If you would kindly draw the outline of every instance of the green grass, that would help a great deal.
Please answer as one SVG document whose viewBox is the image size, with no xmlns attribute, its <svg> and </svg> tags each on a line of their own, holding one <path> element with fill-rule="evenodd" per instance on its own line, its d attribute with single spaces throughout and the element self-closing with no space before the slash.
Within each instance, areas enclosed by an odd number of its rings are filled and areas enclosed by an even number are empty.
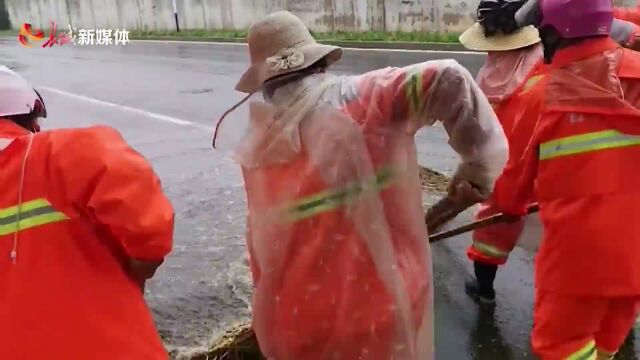
<svg viewBox="0 0 640 360">
<path fill-rule="evenodd" d="M 0 30 L 0 36 L 17 36 L 18 32 L 17 30 Z"/>
<path fill-rule="evenodd" d="M 313 35 L 317 40 L 332 41 L 364 41 L 387 42 L 414 42 L 423 43 L 427 42 L 448 43 L 458 43 L 458 38 L 459 34 L 455 33 L 404 32 L 314 32 Z M 166 36 L 185 38 L 211 38 L 242 39 L 246 38 L 247 32 L 245 31 L 221 30 L 217 31 L 205 30 L 184 30 L 179 32 L 173 31 L 151 31 L 135 30 L 130 32 L 130 37 L 168 37 Z"/>
</svg>

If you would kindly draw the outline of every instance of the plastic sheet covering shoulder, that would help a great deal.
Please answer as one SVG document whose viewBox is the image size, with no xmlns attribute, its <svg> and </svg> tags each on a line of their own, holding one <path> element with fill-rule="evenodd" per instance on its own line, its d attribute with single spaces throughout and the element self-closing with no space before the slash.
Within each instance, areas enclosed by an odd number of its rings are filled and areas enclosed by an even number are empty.
<svg viewBox="0 0 640 360">
<path fill-rule="evenodd" d="M 317 74 L 284 86 L 262 101 L 248 101 L 249 131 L 234 150 L 234 157 L 243 169 L 249 209 L 247 242 L 255 287 L 253 306 L 253 327 L 264 355 L 277 360 L 306 359 L 432 360 L 434 356 L 433 339 L 433 297 L 431 259 L 423 213 L 414 135 L 419 128 L 441 120 L 450 135 L 452 146 L 462 157 L 463 175 L 477 176 L 482 184 L 491 184 L 505 163 L 485 164 L 494 152 L 500 159 L 507 146 L 492 138 L 497 123 L 485 98 L 477 96 L 480 92 L 469 73 L 454 61 L 434 61 L 403 68 L 387 68 L 357 76 L 345 77 Z M 482 138 L 469 135 L 478 128 Z M 221 129 L 221 142 L 225 137 L 225 127 Z M 233 124 L 234 115 L 226 122 Z"/>
</svg>

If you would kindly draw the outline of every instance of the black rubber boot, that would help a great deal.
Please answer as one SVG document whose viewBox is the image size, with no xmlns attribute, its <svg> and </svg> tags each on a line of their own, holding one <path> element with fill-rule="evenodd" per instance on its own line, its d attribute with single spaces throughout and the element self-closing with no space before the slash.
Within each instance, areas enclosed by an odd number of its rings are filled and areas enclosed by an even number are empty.
<svg viewBox="0 0 640 360">
<path fill-rule="evenodd" d="M 490 305 L 495 304 L 495 292 L 493 285 L 498 267 L 497 265 L 487 264 L 478 262 L 474 262 L 474 270 L 476 279 L 465 282 L 465 289 L 468 295 L 481 304 L 488 304 Z"/>
</svg>

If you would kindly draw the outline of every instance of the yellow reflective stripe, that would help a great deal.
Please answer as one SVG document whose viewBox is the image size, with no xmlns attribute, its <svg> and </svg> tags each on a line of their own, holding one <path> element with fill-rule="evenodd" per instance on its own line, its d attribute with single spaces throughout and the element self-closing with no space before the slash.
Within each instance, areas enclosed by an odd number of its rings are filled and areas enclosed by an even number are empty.
<svg viewBox="0 0 640 360">
<path fill-rule="evenodd" d="M 62 213 L 56 212 L 50 214 L 42 215 L 25 219 L 20 221 L 19 227 L 15 222 L 12 224 L 0 226 L 0 236 L 11 234 L 18 231 L 21 231 L 40 226 L 61 221 L 69 219 L 68 217 Z"/>
<path fill-rule="evenodd" d="M 496 258 L 507 258 L 510 252 L 506 252 L 499 249 L 493 246 L 489 245 L 476 241 L 474 241 L 472 245 L 474 249 L 475 249 L 484 254 L 485 255 Z"/>
<path fill-rule="evenodd" d="M 341 189 L 328 190 L 302 199 L 288 207 L 286 217 L 288 221 L 296 221 L 312 217 L 318 214 L 334 210 L 344 205 L 368 188 L 373 188 L 378 191 L 382 190 L 390 185 L 392 178 L 392 174 L 390 170 L 380 170 L 374 178 L 361 184 L 353 184 Z"/>
<path fill-rule="evenodd" d="M 21 212 L 24 212 L 47 206 L 52 206 L 47 200 L 43 199 L 38 199 L 28 202 L 24 202 L 21 207 Z M 16 215 L 18 211 L 18 205 L 3 209 L 0 209 L 0 218 Z"/>
<path fill-rule="evenodd" d="M 538 82 L 544 78 L 544 75 L 537 75 L 528 79 L 524 86 L 523 87 L 521 93 L 527 92 L 528 91 L 535 86 Z"/>
<path fill-rule="evenodd" d="M 421 110 L 422 86 L 422 72 L 418 70 L 410 75 L 408 82 L 406 86 L 406 96 L 412 112 L 416 115 Z"/>
<path fill-rule="evenodd" d="M 595 360 L 597 356 L 596 346 L 595 341 L 591 341 L 585 346 L 573 354 L 566 358 L 566 360 Z"/>
<path fill-rule="evenodd" d="M 18 206 L 14 206 L 0 210 L 0 236 L 12 234 L 24 230 L 69 219 L 65 214 L 54 209 L 50 203 L 44 199 L 38 199 L 22 204 L 20 212 L 20 220 L 18 223 Z"/>
<path fill-rule="evenodd" d="M 606 130 L 602 131 L 572 136 L 546 142 L 540 145 L 539 154 L 539 160 L 545 160 L 558 157 L 608 149 L 640 145 L 640 136 L 623 134 L 615 130 Z"/>
</svg>

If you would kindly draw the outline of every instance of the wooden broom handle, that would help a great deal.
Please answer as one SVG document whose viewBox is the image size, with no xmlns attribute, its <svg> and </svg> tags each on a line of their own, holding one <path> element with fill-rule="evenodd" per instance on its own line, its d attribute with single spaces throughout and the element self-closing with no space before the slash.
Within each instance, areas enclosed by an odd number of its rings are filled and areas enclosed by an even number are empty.
<svg viewBox="0 0 640 360">
<path fill-rule="evenodd" d="M 502 213 L 499 213 L 467 224 L 451 230 L 436 233 L 430 236 L 429 237 L 429 242 L 433 243 L 465 233 L 492 225 L 505 222 L 508 220 L 508 216 Z M 527 215 L 539 212 L 539 205 L 536 203 L 529 206 L 527 210 Z"/>
</svg>

